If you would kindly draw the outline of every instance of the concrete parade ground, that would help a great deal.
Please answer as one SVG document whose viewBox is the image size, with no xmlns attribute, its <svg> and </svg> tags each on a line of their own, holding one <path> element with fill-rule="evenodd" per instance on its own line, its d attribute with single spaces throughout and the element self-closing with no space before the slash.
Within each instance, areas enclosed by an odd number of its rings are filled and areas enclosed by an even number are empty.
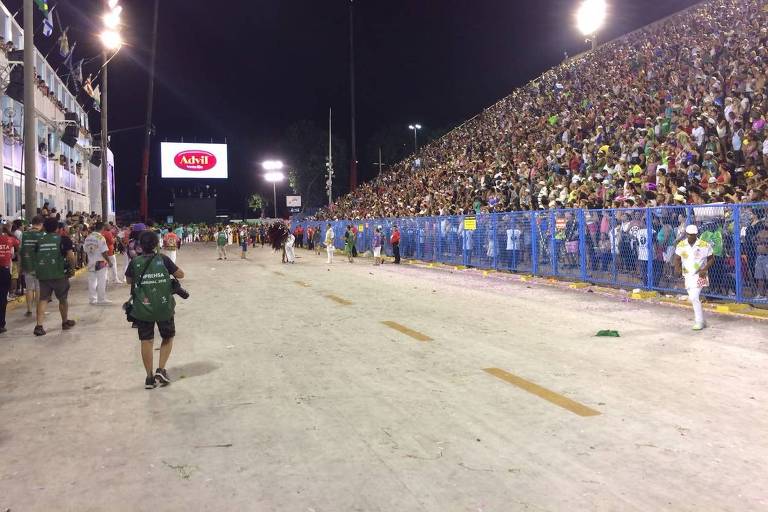
<svg viewBox="0 0 768 512">
<path fill-rule="evenodd" d="M 693 332 L 691 310 L 486 277 L 476 272 L 454 272 L 411 265 L 374 267 L 368 258 L 349 264 L 339 254 L 330 268 L 323 257 L 297 248 L 297 264 L 286 265 L 268 248 L 249 250 L 246 262 L 231 245 L 229 261 L 217 261 L 214 245 L 185 246 L 178 258 L 191 299 L 177 301 L 177 338 L 168 368 L 171 386 L 145 391 L 137 337 L 119 308 L 128 295 L 127 286 L 109 286 L 110 306 L 88 306 L 85 277 L 74 279 L 70 298 L 74 330 L 62 332 L 55 301 L 48 310 L 45 337 L 33 337 L 34 321 L 23 317 L 23 305 L 9 311 L 8 332 L 0 337 L 0 511 L 284 511 L 288 512 L 529 511 L 768 511 L 768 323 L 709 313 L 709 329 Z M 594 337 L 601 328 L 619 330 L 620 338 Z"/>
</svg>

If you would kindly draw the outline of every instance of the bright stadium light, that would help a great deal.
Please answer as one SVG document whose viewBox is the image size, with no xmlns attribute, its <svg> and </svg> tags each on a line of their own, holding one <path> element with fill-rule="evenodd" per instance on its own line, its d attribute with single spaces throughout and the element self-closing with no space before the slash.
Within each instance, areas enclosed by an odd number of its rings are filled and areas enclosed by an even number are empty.
<svg viewBox="0 0 768 512">
<path fill-rule="evenodd" d="M 120 17 L 122 10 L 122 6 L 117 6 L 116 8 L 111 10 L 104 14 L 103 18 L 104 26 L 108 29 L 112 30 L 116 30 L 120 24 Z"/>
<path fill-rule="evenodd" d="M 103 45 L 105 49 L 110 50 L 115 50 L 119 49 L 122 45 L 122 39 L 120 35 L 117 31 L 113 30 L 106 30 L 101 33 L 100 38 Z"/>
<path fill-rule="evenodd" d="M 416 152 L 418 147 L 417 140 L 417 136 L 418 130 L 422 130 L 422 126 L 419 124 L 412 124 L 407 127 L 411 130 L 414 131 L 414 153 Z"/>
<path fill-rule="evenodd" d="M 264 175 L 265 180 L 273 183 L 282 181 L 285 177 L 284 173 L 278 172 L 269 172 Z"/>
<path fill-rule="evenodd" d="M 607 5 L 605 0 L 584 0 L 576 12 L 576 17 L 577 27 L 582 34 L 588 37 L 588 40 L 592 41 L 593 50 L 596 46 L 596 33 L 604 25 L 607 14 Z"/>
<path fill-rule="evenodd" d="M 263 169 L 267 171 L 274 171 L 283 170 L 284 166 L 283 162 L 278 160 L 269 160 L 263 162 L 262 165 Z M 276 173 L 279 174 L 281 173 Z"/>
</svg>

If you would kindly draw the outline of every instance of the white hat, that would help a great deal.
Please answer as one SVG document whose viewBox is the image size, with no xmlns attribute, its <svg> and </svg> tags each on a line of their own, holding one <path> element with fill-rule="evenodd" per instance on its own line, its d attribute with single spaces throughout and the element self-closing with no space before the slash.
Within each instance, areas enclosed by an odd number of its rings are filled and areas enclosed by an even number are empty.
<svg viewBox="0 0 768 512">
<path fill-rule="evenodd" d="M 699 231 L 698 227 L 695 225 L 688 225 L 685 230 L 686 233 L 692 235 L 696 235 L 700 232 Z"/>
</svg>

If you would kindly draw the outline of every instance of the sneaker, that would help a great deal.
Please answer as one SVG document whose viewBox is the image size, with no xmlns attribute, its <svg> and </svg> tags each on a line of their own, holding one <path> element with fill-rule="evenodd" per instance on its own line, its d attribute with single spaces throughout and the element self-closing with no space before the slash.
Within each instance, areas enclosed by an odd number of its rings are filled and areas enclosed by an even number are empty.
<svg viewBox="0 0 768 512">
<path fill-rule="evenodd" d="M 28 317 L 32 316 L 32 312 L 31 311 L 27 311 L 25 314 L 26 317 Z"/>
<path fill-rule="evenodd" d="M 105 300 L 96 302 L 96 305 L 109 305 L 113 304 L 113 301 L 106 299 Z"/>
<path fill-rule="evenodd" d="M 46 335 L 46 331 L 44 329 L 42 325 L 37 325 L 34 329 L 33 334 L 36 336 L 42 336 Z"/>
<path fill-rule="evenodd" d="M 700 331 L 704 329 L 704 323 L 700 324 L 696 323 L 698 324 L 693 324 L 695 325 L 691 328 L 695 331 Z"/>
<path fill-rule="evenodd" d="M 165 386 L 171 383 L 171 381 L 167 373 L 166 369 L 162 368 L 158 368 L 155 373 L 154 378 L 161 386 Z"/>
<path fill-rule="evenodd" d="M 2 334 L 8 331 L 7 330 L 5 327 L 4 327 L 0 327 L 0 334 Z"/>
<path fill-rule="evenodd" d="M 73 328 L 76 324 L 77 323 L 73 320 L 66 320 L 66 321 L 62 323 L 62 330 L 68 330 Z"/>
<path fill-rule="evenodd" d="M 147 376 L 145 380 L 145 389 L 153 389 L 156 387 L 155 378 L 152 376 Z"/>
</svg>

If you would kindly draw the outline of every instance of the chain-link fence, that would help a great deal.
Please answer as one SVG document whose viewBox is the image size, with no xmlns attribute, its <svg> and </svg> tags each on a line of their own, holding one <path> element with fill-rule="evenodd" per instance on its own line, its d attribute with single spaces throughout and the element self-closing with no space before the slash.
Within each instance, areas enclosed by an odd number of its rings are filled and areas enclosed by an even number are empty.
<svg viewBox="0 0 768 512">
<path fill-rule="evenodd" d="M 709 272 L 710 284 L 704 295 L 741 302 L 768 303 L 768 203 L 752 204 L 726 204 L 627 209 L 587 210 L 580 209 L 513 212 L 462 216 L 422 217 L 332 221 L 336 248 L 343 250 L 348 229 L 358 254 L 372 252 L 375 230 L 380 229 L 383 255 L 393 256 L 391 240 L 395 228 L 400 232 L 400 257 L 425 261 L 562 278 L 629 288 L 640 288 L 669 293 L 684 293 L 682 279 L 675 273 L 675 248 L 685 241 L 685 227 L 690 224 L 698 225 L 700 237 L 713 245 L 714 263 Z M 324 241 L 327 222 L 303 221 L 301 225 L 306 233 L 307 228 L 319 229 Z"/>
</svg>

